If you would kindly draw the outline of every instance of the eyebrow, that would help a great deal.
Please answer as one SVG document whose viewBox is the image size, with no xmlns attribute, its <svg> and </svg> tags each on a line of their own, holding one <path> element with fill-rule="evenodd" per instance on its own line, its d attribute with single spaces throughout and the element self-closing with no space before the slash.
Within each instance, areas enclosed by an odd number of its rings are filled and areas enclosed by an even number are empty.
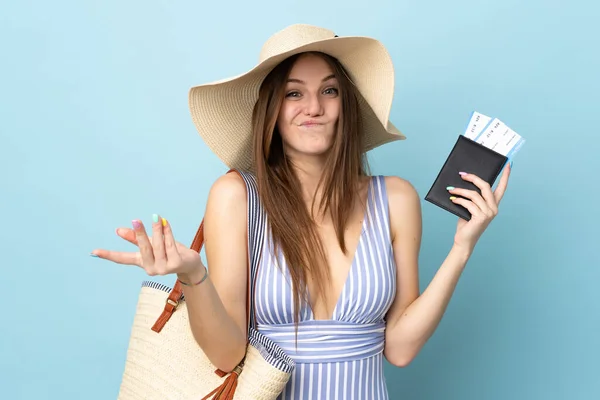
<svg viewBox="0 0 600 400">
<path fill-rule="evenodd" d="M 287 82 L 293 82 L 301 84 L 304 84 L 307 83 L 299 79 L 293 78 L 288 78 Z M 332 74 L 322 79 L 322 82 L 325 82 L 336 77 L 334 76 L 336 75 Z"/>
</svg>

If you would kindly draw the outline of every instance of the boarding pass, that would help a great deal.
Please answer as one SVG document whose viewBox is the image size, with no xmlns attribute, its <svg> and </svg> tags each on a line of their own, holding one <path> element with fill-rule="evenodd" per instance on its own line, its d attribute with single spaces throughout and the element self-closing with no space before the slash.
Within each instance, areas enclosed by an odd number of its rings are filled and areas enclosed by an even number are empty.
<svg viewBox="0 0 600 400">
<path fill-rule="evenodd" d="M 513 158 L 524 143 L 525 139 L 497 118 L 493 118 L 478 112 L 473 112 L 464 134 L 464 136 L 474 141 L 503 155 L 507 156 L 509 160 Z"/>
</svg>

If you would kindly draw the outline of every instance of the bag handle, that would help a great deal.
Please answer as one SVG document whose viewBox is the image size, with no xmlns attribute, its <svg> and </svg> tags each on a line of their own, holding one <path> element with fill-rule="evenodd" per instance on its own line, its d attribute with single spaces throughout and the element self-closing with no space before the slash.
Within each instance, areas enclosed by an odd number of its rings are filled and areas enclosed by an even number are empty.
<svg viewBox="0 0 600 400">
<path fill-rule="evenodd" d="M 227 173 L 235 172 L 245 181 L 247 192 L 247 223 L 246 240 L 247 262 L 247 297 L 246 308 L 247 330 L 247 346 L 249 343 L 250 329 L 254 320 L 254 308 L 252 303 L 255 278 L 258 270 L 263 236 L 263 225 L 265 218 L 259 204 L 258 190 L 252 176 L 248 174 L 231 168 Z M 217 368 L 214 372 L 220 377 L 229 376 L 217 387 L 201 400 L 208 400 L 212 395 L 212 400 L 232 400 L 234 396 L 238 382 L 238 378 L 244 368 L 245 356 L 229 374 Z M 176 310 L 183 296 L 182 284 L 177 280 L 166 301 L 163 311 L 151 329 L 156 332 L 160 332 Z M 204 244 L 204 218 L 203 218 L 190 247 L 199 254 Z"/>
</svg>

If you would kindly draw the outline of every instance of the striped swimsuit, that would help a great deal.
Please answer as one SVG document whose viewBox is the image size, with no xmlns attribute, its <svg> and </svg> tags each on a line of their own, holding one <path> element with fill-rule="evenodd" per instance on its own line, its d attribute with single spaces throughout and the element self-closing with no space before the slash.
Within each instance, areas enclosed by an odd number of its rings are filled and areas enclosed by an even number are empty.
<svg viewBox="0 0 600 400">
<path fill-rule="evenodd" d="M 396 286 L 396 272 L 391 243 L 387 197 L 384 176 L 371 177 L 367 199 L 367 209 L 359 242 L 351 267 L 331 320 L 315 320 L 309 306 L 302 306 L 296 348 L 292 286 L 283 257 L 280 257 L 283 274 L 273 259 L 272 245 L 267 232 L 256 283 L 255 300 L 257 329 L 282 347 L 285 352 L 296 362 L 296 367 L 280 399 L 293 400 L 315 399 L 376 400 L 389 399 L 383 371 L 383 358 L 385 323 L 385 315 L 395 298 Z"/>
</svg>

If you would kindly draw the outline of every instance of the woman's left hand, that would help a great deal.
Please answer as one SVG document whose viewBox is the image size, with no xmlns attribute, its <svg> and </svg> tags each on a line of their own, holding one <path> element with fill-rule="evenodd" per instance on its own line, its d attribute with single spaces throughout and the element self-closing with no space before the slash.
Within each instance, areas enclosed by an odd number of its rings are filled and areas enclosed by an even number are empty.
<svg viewBox="0 0 600 400">
<path fill-rule="evenodd" d="M 457 229 L 454 240 L 454 245 L 465 250 L 470 254 L 473 250 L 477 242 L 485 230 L 498 213 L 498 206 L 506 190 L 511 170 L 511 166 L 508 163 L 502 174 L 497 188 L 492 192 L 490 185 L 486 182 L 477 176 L 469 173 L 461 174 L 463 180 L 471 182 L 481 190 L 481 196 L 477 191 L 465 189 L 456 188 L 449 190 L 453 202 L 466 208 L 471 213 L 471 218 L 469 221 L 459 218 Z M 454 195 L 465 197 L 454 197 Z"/>
</svg>

